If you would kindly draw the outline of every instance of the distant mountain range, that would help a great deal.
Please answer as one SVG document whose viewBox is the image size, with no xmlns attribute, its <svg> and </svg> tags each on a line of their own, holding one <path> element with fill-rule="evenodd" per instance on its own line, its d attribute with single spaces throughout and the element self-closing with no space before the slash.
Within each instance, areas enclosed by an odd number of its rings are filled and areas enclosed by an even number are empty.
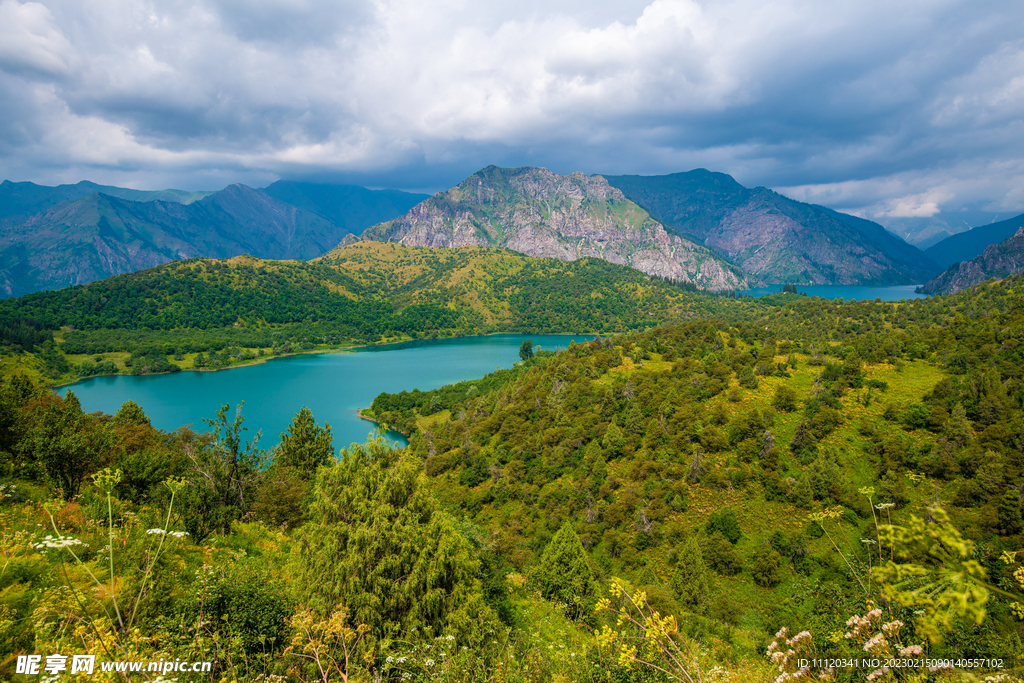
<svg viewBox="0 0 1024 683">
<path fill-rule="evenodd" d="M 997 244 L 1013 236 L 1020 227 L 1024 226 L 1024 213 L 1011 219 L 972 228 L 971 230 L 954 235 L 926 249 L 924 253 L 941 266 L 946 268 L 955 263 L 970 260 L 980 255 L 991 245 Z"/>
<path fill-rule="evenodd" d="M 510 169 L 488 166 L 453 188 L 423 201 L 401 217 L 369 228 L 363 234 L 364 239 L 398 242 L 408 246 L 449 247 L 477 246 L 507 248 L 532 256 L 554 258 L 568 262 L 589 256 L 632 267 L 643 272 L 712 289 L 746 288 L 749 284 L 745 274 L 708 250 L 677 234 L 669 234 L 662 225 L 600 176 L 587 176 L 579 172 L 564 176 L 542 168 L 527 167 Z"/>
<path fill-rule="evenodd" d="M 236 184 L 217 192 L 142 191 L 84 182 L 54 187 L 7 181 L 0 183 L 0 297 L 68 286 L 194 256 L 223 258 L 245 253 L 265 259 L 311 259 L 337 246 L 365 239 L 437 247 L 479 246 L 506 247 L 528 255 L 570 260 L 590 256 L 633 267 L 648 274 L 717 289 L 740 289 L 760 283 L 897 285 L 926 282 L 954 262 L 979 256 L 986 247 L 1010 237 L 1024 222 L 1024 216 L 957 234 L 921 251 L 874 222 L 791 199 L 763 187 L 747 188 L 726 174 L 701 169 L 662 176 L 564 175 L 533 167 L 508 169 L 488 166 L 452 188 L 435 196 L 341 185 L 280 181 L 260 190 Z M 928 226 L 906 225 L 919 239 Z"/>
<path fill-rule="evenodd" d="M 990 279 L 1002 279 L 1009 276 L 1024 272 L 1024 224 L 1011 236 L 999 243 L 987 246 L 980 255 L 972 259 L 954 263 L 946 271 L 923 286 L 920 291 L 929 294 L 953 294 Z"/>
<path fill-rule="evenodd" d="M 371 224 L 397 216 L 427 196 L 390 190 L 373 191 L 357 187 L 320 185 L 305 183 L 276 183 L 262 191 L 235 184 L 217 192 L 189 192 L 174 190 L 148 192 L 84 183 L 51 187 L 5 181 L 0 187 L 0 294 L 8 296 L 80 284 L 177 260 L 199 256 L 222 258 L 245 253 L 267 259 L 310 259 L 326 253 L 352 232 L 360 232 Z M 285 202 L 274 195 L 288 197 Z"/>
<path fill-rule="evenodd" d="M 787 198 L 763 187 L 748 189 L 726 174 L 697 169 L 689 172 L 660 176 L 605 176 L 609 182 L 667 226 L 717 251 L 752 275 L 766 282 L 808 284 L 879 285 L 913 284 L 926 281 L 940 269 L 920 251 L 874 222 Z"/>
</svg>

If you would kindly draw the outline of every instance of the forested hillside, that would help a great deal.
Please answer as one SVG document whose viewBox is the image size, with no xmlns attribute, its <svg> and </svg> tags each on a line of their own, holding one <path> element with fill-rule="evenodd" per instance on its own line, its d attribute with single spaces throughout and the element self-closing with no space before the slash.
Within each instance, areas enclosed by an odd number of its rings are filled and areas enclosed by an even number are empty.
<svg viewBox="0 0 1024 683">
<path fill-rule="evenodd" d="M 609 332 L 649 327 L 681 315 L 699 316 L 715 299 L 689 296 L 694 290 L 594 258 L 567 263 L 551 259 L 533 259 L 511 251 L 474 248 L 438 250 L 362 241 L 333 251 L 312 262 L 262 260 L 250 257 L 182 261 L 81 286 L 0 301 L 0 326 L 9 364 L 20 358 L 22 368 L 41 370 L 51 381 L 112 372 L 168 371 L 228 365 L 278 353 L 407 339 L 514 331 L 537 332 Z M 31 359 L 18 351 L 35 349 Z"/>
<path fill-rule="evenodd" d="M 64 400 L 17 374 L 0 385 L 0 441 L 6 569 L 0 585 L 1 652 L 17 654 L 36 652 L 93 653 L 100 659 L 213 661 L 203 680 L 540 681 L 963 680 L 959 672 L 1019 681 L 1024 580 L 1021 487 L 1024 482 L 1024 279 L 1015 276 L 950 297 L 899 302 L 841 302 L 783 294 L 752 301 L 692 293 L 694 318 L 598 339 L 555 354 L 523 347 L 521 365 L 438 391 L 380 395 L 370 408 L 376 417 L 413 435 L 404 451 L 378 441 L 344 450 L 334 463 L 330 428 L 302 409 L 280 439 L 254 443 L 245 438 L 243 417 L 224 406 L 203 436 L 184 428 L 169 435 L 150 428 L 142 407 L 127 402 L 115 416 L 84 415 L 72 392 Z M 379 252 L 348 271 L 358 284 L 374 273 Z M 414 282 L 417 268 L 407 263 L 390 270 L 395 282 Z M 801 672 L 799 659 L 856 660 L 856 666 L 810 664 Z"/>
</svg>

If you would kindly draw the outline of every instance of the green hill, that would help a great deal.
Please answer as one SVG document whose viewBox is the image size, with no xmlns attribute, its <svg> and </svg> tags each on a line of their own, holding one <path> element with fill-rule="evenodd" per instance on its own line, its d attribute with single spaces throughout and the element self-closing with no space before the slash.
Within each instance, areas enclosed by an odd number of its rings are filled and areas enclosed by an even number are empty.
<svg viewBox="0 0 1024 683">
<path fill-rule="evenodd" d="M 350 447 L 333 463 L 330 431 L 304 409 L 269 452 L 244 438 L 243 416 L 226 406 L 210 419 L 211 434 L 154 431 L 141 407 L 129 401 L 114 416 L 84 414 L 72 391 L 63 399 L 19 376 L 0 381 L 0 455 L 5 564 L 0 647 L 14 656 L 38 651 L 95 653 L 97 660 L 192 661 L 208 655 L 215 680 L 265 681 L 269 675 L 322 681 L 325 669 L 348 680 L 617 682 L 824 680 L 1019 680 L 1024 594 L 1024 303 L 1024 277 L 1017 275 L 952 296 L 899 302 L 841 302 L 784 294 L 753 300 L 684 292 L 685 319 L 530 356 L 516 367 L 435 391 L 382 394 L 372 403 L 373 416 L 413 434 L 406 450 L 380 440 Z M 457 287 L 487 266 L 480 315 L 492 312 L 489 292 L 541 297 L 512 271 L 533 264 L 571 283 L 588 264 L 531 261 L 502 250 L 433 251 L 363 243 L 315 264 L 205 261 L 173 265 L 204 270 L 181 280 L 211 296 L 266 288 L 302 297 L 321 286 L 359 303 L 358 287 L 384 287 L 414 300 L 436 287 Z M 604 284 L 658 288 L 664 285 L 609 269 Z M 142 281 L 117 278 L 128 295 L 156 292 Z M 48 293 L 31 298 L 37 312 L 61 310 Z M 187 300 L 176 295 L 152 305 L 152 316 Z"/>
<path fill-rule="evenodd" d="M 184 368 L 192 368 L 196 354 L 230 347 L 281 352 L 419 337 L 437 337 L 507 331 L 544 332 L 612 332 L 649 327 L 679 316 L 694 316 L 719 299 L 692 297 L 693 290 L 594 258 L 568 263 L 552 259 L 533 259 L 511 251 L 469 247 L 455 250 L 419 248 L 365 241 L 337 249 L 312 262 L 263 260 L 252 257 L 186 260 L 53 292 L 40 292 L 0 302 L 0 321 L 6 321 L 8 347 L 31 345 L 30 328 L 42 334 L 58 333 L 56 352 L 71 355 L 71 365 L 60 366 L 50 355 L 46 372 L 54 379 L 74 376 L 76 364 L 88 362 L 92 373 L 95 353 L 179 354 Z"/>
</svg>

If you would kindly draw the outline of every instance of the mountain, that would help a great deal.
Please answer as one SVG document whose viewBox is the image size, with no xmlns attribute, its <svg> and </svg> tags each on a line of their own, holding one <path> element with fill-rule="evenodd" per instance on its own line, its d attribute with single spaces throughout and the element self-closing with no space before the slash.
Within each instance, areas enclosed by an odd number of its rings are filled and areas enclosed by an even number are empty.
<svg viewBox="0 0 1024 683">
<path fill-rule="evenodd" d="M 925 250 L 925 254 L 941 266 L 946 267 L 958 262 L 972 259 L 980 255 L 991 245 L 997 244 L 1013 236 L 1024 223 L 1024 214 L 999 222 L 976 227 L 968 231 L 954 235 Z"/>
<path fill-rule="evenodd" d="M 84 283 L 174 260 L 199 256 L 227 257 L 245 253 L 274 259 L 305 259 L 317 257 L 336 245 L 348 233 L 324 218 L 282 202 L 244 185 L 233 185 L 189 204 L 164 201 L 130 201 L 98 193 L 55 205 L 19 225 L 4 229 L 0 236 L 0 292 L 8 296 Z"/>
<path fill-rule="evenodd" d="M 73 185 L 43 186 L 30 182 L 13 182 L 5 179 L 0 185 L 0 227 L 10 226 L 20 224 L 32 216 L 62 202 L 76 200 L 99 192 L 110 196 L 133 201 L 151 201 L 160 200 L 188 204 L 201 199 L 213 192 L 192 192 L 172 189 L 151 191 L 144 191 L 101 185 L 87 181 L 83 181 Z"/>
<path fill-rule="evenodd" d="M 405 213 L 421 201 L 428 199 L 430 195 L 411 193 L 391 189 L 373 190 L 357 186 L 307 183 L 292 181 L 278 181 L 261 190 L 266 194 L 278 200 L 317 214 L 353 234 L 359 235 L 369 226 L 392 219 Z"/>
<path fill-rule="evenodd" d="M 953 264 L 942 274 L 924 285 L 920 291 L 929 294 L 953 294 L 990 279 L 1002 279 L 1009 276 L 1024 272 L 1024 227 L 1020 227 L 1013 235 L 1000 243 L 988 246 L 981 255 L 968 261 L 963 261 Z"/>
<path fill-rule="evenodd" d="M 748 189 L 726 174 L 698 170 L 661 176 L 604 176 L 610 185 L 650 212 L 651 216 L 682 235 L 688 236 L 726 256 L 749 273 L 765 281 L 810 284 L 868 284 L 881 285 L 912 284 L 925 281 L 940 269 L 917 249 L 875 223 L 826 208 L 793 200 L 762 187 Z"/>
<path fill-rule="evenodd" d="M 931 217 L 905 217 L 887 218 L 884 222 L 884 228 L 923 250 L 951 236 L 971 229 L 971 225 L 965 221 L 963 217 L 949 216 L 942 214 Z"/>
<path fill-rule="evenodd" d="M 472 246 L 504 247 L 532 256 L 570 261 L 590 256 L 614 263 L 628 265 L 649 274 L 690 283 L 709 289 L 747 288 L 747 277 L 708 250 L 678 235 L 670 234 L 644 210 L 599 176 L 590 177 L 578 172 L 563 176 L 542 168 L 528 167 L 506 169 L 491 165 L 474 174 L 455 187 L 422 201 L 402 217 L 370 227 L 363 234 L 364 239 L 399 242 L 411 246 L 449 247 Z"/>
</svg>

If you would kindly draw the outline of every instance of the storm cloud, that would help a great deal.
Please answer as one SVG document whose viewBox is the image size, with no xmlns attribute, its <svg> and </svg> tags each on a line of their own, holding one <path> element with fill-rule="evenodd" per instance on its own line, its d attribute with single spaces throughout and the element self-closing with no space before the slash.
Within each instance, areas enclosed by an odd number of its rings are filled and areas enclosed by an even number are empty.
<svg viewBox="0 0 1024 683">
<path fill-rule="evenodd" d="M 775 1 L 505 2 L 367 0 L 47 1 L 0 0 L 0 170 L 7 179 L 52 183 L 86 180 L 144 188 L 218 189 L 231 181 L 262 185 L 284 176 L 433 191 L 448 187 L 484 165 L 540 165 L 562 172 L 657 174 L 704 167 L 729 173 L 746 185 L 767 185 L 794 197 L 878 218 L 926 217 L 970 208 L 997 213 L 1024 211 L 1024 40 L 1020 36 L 1024 8 L 1018 0 L 975 3 L 946 0 Z"/>
</svg>

